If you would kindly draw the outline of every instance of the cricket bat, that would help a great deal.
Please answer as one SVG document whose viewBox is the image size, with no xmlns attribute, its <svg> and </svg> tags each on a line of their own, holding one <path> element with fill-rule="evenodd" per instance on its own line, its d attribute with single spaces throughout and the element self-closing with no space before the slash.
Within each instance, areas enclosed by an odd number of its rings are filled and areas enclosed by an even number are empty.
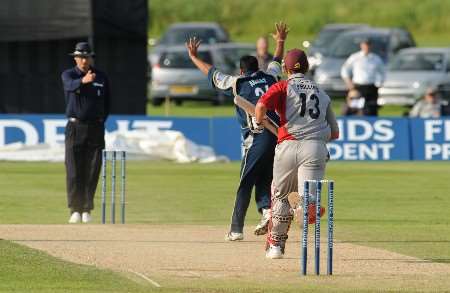
<svg viewBox="0 0 450 293">
<path fill-rule="evenodd" d="M 238 95 L 234 97 L 234 103 L 239 107 L 245 111 L 245 112 L 254 117 L 255 117 L 255 105 L 254 105 L 250 102 L 244 98 Z M 277 136 L 278 132 L 278 127 L 272 120 L 268 119 L 264 119 L 262 123 L 265 128 L 267 129 L 276 136 Z"/>
</svg>

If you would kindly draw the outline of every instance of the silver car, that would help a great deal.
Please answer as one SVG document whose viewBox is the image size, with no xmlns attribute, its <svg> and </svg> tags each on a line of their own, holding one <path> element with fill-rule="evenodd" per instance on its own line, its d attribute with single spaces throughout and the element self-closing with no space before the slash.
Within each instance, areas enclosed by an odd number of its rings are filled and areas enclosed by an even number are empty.
<svg viewBox="0 0 450 293">
<path fill-rule="evenodd" d="M 386 62 L 400 49 L 408 47 L 415 46 L 414 41 L 409 33 L 403 29 L 364 28 L 359 30 L 342 33 L 337 38 L 331 45 L 328 51 L 328 55 L 324 57 L 321 64 L 317 68 L 314 73 L 314 81 L 331 96 L 336 97 L 341 97 L 346 95 L 347 89 L 345 84 L 341 77 L 341 67 L 350 55 L 360 50 L 360 42 L 364 39 L 369 38 L 372 44 L 372 51 L 378 55 Z"/>
<path fill-rule="evenodd" d="M 217 93 L 210 84 L 207 77 L 199 70 L 195 66 L 190 59 L 185 46 L 178 46 L 169 48 L 162 52 L 158 62 L 152 68 L 151 94 L 150 92 L 152 104 L 159 105 L 168 97 L 180 105 L 184 100 L 203 100 L 210 101 L 214 104 L 221 104 L 226 101 L 226 97 Z M 214 66 L 223 72 L 230 74 L 239 74 L 239 60 L 242 56 L 255 54 L 255 46 L 251 44 L 226 43 L 221 44 L 201 46 L 199 50 L 199 58 Z"/>
<path fill-rule="evenodd" d="M 417 99 L 423 96 L 427 88 L 431 87 L 435 88 L 446 98 L 450 91 L 450 48 L 411 48 L 401 50 L 389 63 L 385 81 L 382 88 L 379 89 L 379 95 L 378 104 L 383 105 L 393 104 L 400 105 L 413 105 Z"/>
</svg>

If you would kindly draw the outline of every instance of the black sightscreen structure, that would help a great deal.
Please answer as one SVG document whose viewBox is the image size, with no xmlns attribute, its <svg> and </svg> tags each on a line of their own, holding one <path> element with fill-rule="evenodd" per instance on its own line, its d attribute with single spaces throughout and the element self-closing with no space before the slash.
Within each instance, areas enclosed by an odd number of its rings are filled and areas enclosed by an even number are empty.
<svg viewBox="0 0 450 293">
<path fill-rule="evenodd" d="M 145 114 L 146 105 L 147 61 L 147 45 L 148 0 L 14 0 L 2 0 L 0 7 L 0 113 L 63 113 L 65 108 L 64 98 L 60 75 L 62 71 L 74 65 L 73 58 L 67 54 L 73 51 L 76 43 L 80 41 L 89 41 L 96 52 L 95 65 L 110 77 L 112 98 L 111 109 L 114 114 Z"/>
</svg>

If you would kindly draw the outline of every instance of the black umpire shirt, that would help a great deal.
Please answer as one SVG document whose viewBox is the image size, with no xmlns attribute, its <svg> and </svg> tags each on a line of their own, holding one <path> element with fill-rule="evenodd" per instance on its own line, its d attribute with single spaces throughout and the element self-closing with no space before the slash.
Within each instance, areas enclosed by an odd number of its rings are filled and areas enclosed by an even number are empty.
<svg viewBox="0 0 450 293">
<path fill-rule="evenodd" d="M 66 104 L 66 116 L 70 118 L 76 118 L 82 121 L 96 121 L 101 120 L 105 121 L 109 114 L 110 96 L 108 79 L 104 73 L 92 67 L 89 69 L 96 74 L 94 82 L 83 84 L 81 81 L 85 74 L 76 65 L 75 67 L 67 70 L 62 73 L 62 78 L 64 89 Z"/>
</svg>

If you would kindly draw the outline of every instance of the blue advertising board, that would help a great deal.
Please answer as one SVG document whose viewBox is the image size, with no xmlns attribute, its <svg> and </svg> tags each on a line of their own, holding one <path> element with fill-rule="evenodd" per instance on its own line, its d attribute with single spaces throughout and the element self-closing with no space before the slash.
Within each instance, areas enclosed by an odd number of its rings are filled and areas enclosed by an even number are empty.
<svg viewBox="0 0 450 293">
<path fill-rule="evenodd" d="M 106 130 L 109 131 L 138 129 L 157 130 L 174 130 L 182 132 L 186 137 L 197 144 L 212 146 L 217 154 L 226 156 L 232 160 L 240 160 L 241 156 L 241 141 L 239 127 L 234 118 L 194 118 L 154 117 L 135 115 L 111 115 L 106 122 Z M 24 115 L 0 114 L 0 146 L 16 142 L 22 142 L 28 145 L 34 145 L 40 143 L 52 144 L 64 142 L 64 131 L 67 121 L 64 115 Z"/>
<path fill-rule="evenodd" d="M 339 139 L 328 144 L 331 160 L 410 160 L 409 128 L 408 123 L 408 119 L 402 118 L 383 118 L 367 117 L 361 118 L 353 117 L 351 118 L 339 118 L 338 123 L 340 131 L 340 135 Z"/>
<path fill-rule="evenodd" d="M 420 119 L 416 118 L 410 120 L 412 152 L 412 160 L 450 160 L 450 119 Z"/>
<path fill-rule="evenodd" d="M 331 159 L 336 160 L 450 160 L 450 119 L 427 119 L 356 117 L 338 118 L 341 138 L 328 144 Z M 198 144 L 211 146 L 218 155 L 224 155 L 233 160 L 240 160 L 242 152 L 239 125 L 234 117 L 220 118 L 190 118 L 111 115 L 106 124 L 107 131 L 141 129 L 156 130 L 176 130 L 181 132 L 189 139 Z M 0 146 L 16 142 L 22 142 L 28 145 L 43 143 L 51 144 L 64 142 L 64 130 L 67 120 L 63 115 L 22 115 L 0 114 Z"/>
</svg>

